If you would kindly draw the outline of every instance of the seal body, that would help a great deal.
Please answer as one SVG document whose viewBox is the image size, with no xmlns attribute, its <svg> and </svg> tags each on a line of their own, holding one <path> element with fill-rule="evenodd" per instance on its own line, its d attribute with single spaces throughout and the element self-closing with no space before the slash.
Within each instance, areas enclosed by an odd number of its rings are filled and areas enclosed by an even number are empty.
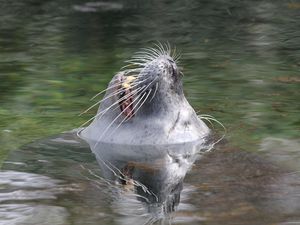
<svg viewBox="0 0 300 225">
<path fill-rule="evenodd" d="M 109 84 L 105 95 L 102 100 L 96 116 L 91 124 L 80 132 L 80 136 L 89 142 L 96 145 L 101 142 L 108 143 L 135 145 L 158 145 L 182 143 L 203 140 L 209 135 L 210 131 L 206 125 L 198 116 L 186 99 L 183 92 L 182 83 L 182 72 L 177 68 L 176 61 L 171 55 L 170 50 L 162 47 L 157 49 L 149 49 L 133 57 L 129 64 L 136 67 L 124 70 L 115 75 Z"/>
</svg>

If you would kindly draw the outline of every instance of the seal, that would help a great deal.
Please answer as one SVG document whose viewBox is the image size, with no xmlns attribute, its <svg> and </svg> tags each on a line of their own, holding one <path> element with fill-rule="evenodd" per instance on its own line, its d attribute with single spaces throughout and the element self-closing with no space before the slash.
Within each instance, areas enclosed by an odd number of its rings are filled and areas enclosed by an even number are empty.
<svg viewBox="0 0 300 225">
<path fill-rule="evenodd" d="M 136 54 L 128 61 L 128 65 L 124 67 L 114 76 L 109 84 L 107 89 L 97 94 L 94 98 L 106 91 L 104 98 L 85 111 L 85 112 L 100 104 L 97 114 L 92 118 L 93 122 L 88 127 L 84 128 L 79 132 L 79 136 L 91 143 L 97 144 L 101 142 L 108 143 L 135 145 L 156 145 L 173 144 L 198 141 L 204 141 L 206 137 L 210 134 L 210 130 L 202 120 L 198 116 L 185 97 L 183 91 L 182 78 L 183 74 L 178 67 L 177 64 L 179 57 L 175 50 L 172 50 L 169 45 L 157 44 L 155 48 L 146 48 Z"/>
</svg>

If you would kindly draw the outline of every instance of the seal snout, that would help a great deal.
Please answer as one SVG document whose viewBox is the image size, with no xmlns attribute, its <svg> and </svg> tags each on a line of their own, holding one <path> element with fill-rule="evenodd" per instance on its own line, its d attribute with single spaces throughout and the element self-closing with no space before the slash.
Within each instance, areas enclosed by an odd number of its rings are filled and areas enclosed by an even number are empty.
<svg viewBox="0 0 300 225">
<path fill-rule="evenodd" d="M 180 80 L 182 74 L 179 70 L 174 59 L 168 55 L 163 55 L 159 57 L 154 59 L 146 64 L 142 69 L 138 77 L 140 81 L 140 85 L 148 85 L 148 89 L 150 89 L 157 84 L 164 86 L 168 83 L 172 86 L 172 83 L 177 82 Z"/>
</svg>

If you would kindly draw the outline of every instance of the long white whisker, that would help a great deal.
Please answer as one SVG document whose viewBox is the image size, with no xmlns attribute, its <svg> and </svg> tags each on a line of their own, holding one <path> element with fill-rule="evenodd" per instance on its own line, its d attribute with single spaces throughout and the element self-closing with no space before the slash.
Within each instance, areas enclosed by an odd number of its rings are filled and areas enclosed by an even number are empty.
<svg viewBox="0 0 300 225">
<path fill-rule="evenodd" d="M 109 129 L 114 123 L 123 113 L 125 111 L 136 101 L 136 99 L 130 103 L 125 109 L 121 111 L 118 115 L 108 126 L 109 127 L 105 127 L 107 128 L 105 129 L 100 137 L 94 147 L 95 147 L 97 146 L 99 142 Z"/>
<path fill-rule="evenodd" d="M 150 56 L 144 55 L 136 55 L 131 58 L 134 60 L 141 60 L 145 62 L 148 62 L 153 60 L 153 58 L 148 57 Z"/>
<path fill-rule="evenodd" d="M 121 180 L 128 181 L 127 176 L 119 169 L 113 164 L 109 161 L 106 161 L 112 166 L 110 168 L 105 162 L 105 166 L 108 166 L 109 168 L 110 169 L 114 171 L 115 172 L 113 172 L 115 176 Z M 150 192 L 147 187 L 143 184 L 137 181 L 132 178 L 131 179 L 132 181 L 135 186 L 140 186 L 143 190 L 144 192 L 150 194 L 151 196 L 151 194 L 155 196 L 157 199 L 157 197 L 152 191 Z M 114 168 L 120 175 L 121 173 L 121 176 L 117 175 L 117 173 L 112 169 Z M 149 202 L 149 199 L 148 199 L 144 197 L 143 198 Z M 137 195 L 135 195 L 141 197 L 143 196 Z M 102 158 L 101 161 L 103 161 Z M 122 176 L 124 177 L 121 177 Z"/>
<path fill-rule="evenodd" d="M 124 100 L 132 95 L 136 94 L 141 91 L 143 91 L 141 90 L 145 87 L 140 87 L 136 89 L 127 94 L 119 99 L 114 103 L 108 107 L 104 113 L 108 110 L 112 108 L 112 106 L 113 106 L 120 103 L 120 102 Z"/>
<path fill-rule="evenodd" d="M 181 52 L 176 52 L 176 54 L 172 57 L 177 64 L 178 62 L 181 57 Z"/>
<path fill-rule="evenodd" d="M 165 43 L 166 49 L 166 50 L 169 56 L 171 56 L 171 47 L 169 42 L 168 41 Z"/>
<path fill-rule="evenodd" d="M 120 70 L 123 70 L 129 67 L 133 67 L 135 65 L 131 64 L 128 64 L 122 67 L 121 68 Z"/>
<path fill-rule="evenodd" d="M 154 56 L 159 57 L 160 55 L 160 53 L 157 49 L 153 48 L 143 48 L 141 49 L 145 51 L 143 52 L 137 52 L 139 53 L 143 53 L 148 52 L 151 56 L 151 53 L 153 57 Z"/>
<path fill-rule="evenodd" d="M 139 52 L 139 53 L 134 56 L 134 57 L 138 57 L 147 59 L 147 60 L 151 61 L 158 57 L 158 56 L 152 54 L 154 53 L 149 53 L 145 52 L 141 53 L 143 52 Z"/>
<path fill-rule="evenodd" d="M 128 74 L 134 73 L 134 74 L 130 76 L 138 77 L 140 72 L 141 72 L 142 68 L 135 68 L 133 69 L 129 69 L 121 70 L 125 73 L 126 77 Z M 137 73 L 139 74 L 136 74 Z"/>
<path fill-rule="evenodd" d="M 132 59 L 127 61 L 126 62 L 126 63 L 130 63 L 138 66 L 138 64 L 142 64 L 142 68 L 143 67 L 150 61 L 143 59 Z"/>
<path fill-rule="evenodd" d="M 116 87 L 121 85 L 118 83 L 116 84 L 115 84 L 111 86 L 109 86 L 109 87 L 105 89 L 93 96 L 90 100 L 92 100 L 96 98 L 96 97 L 100 95 L 106 91 Z"/>
<path fill-rule="evenodd" d="M 165 52 L 160 42 L 159 41 L 157 45 L 156 42 L 154 45 L 159 49 L 160 53 L 160 55 L 166 55 L 164 54 Z"/>
<path fill-rule="evenodd" d="M 129 60 L 124 62 L 131 63 L 131 65 L 134 65 L 144 67 L 145 65 L 145 63 L 141 63 L 132 61 L 133 60 Z"/>
<path fill-rule="evenodd" d="M 102 99 L 94 104 L 90 107 L 80 114 L 80 116 L 85 113 L 87 112 L 102 102 L 110 98 L 115 96 L 125 90 L 121 89 L 120 89 L 114 92 L 108 96 Z"/>
<path fill-rule="evenodd" d="M 112 93 L 108 96 L 107 96 L 94 104 L 83 112 L 79 114 L 80 116 L 85 113 L 87 112 L 102 102 L 122 92 L 123 91 L 125 90 L 121 89 L 119 90 L 118 90 Z M 138 86 L 139 84 L 147 80 L 148 78 L 145 79 L 137 82 L 133 81 L 135 82 L 131 82 L 134 84 L 131 88 Z M 120 86 L 122 85 L 120 84 L 119 84 Z"/>
<path fill-rule="evenodd" d="M 158 78 L 154 78 L 156 79 L 152 79 L 154 80 L 150 82 L 144 89 L 144 90 L 148 90 L 146 89 L 153 84 Z M 148 79 L 147 77 L 145 80 Z"/>
<path fill-rule="evenodd" d="M 119 124 L 110 134 L 111 135 L 122 125 L 124 121 L 128 120 L 127 116 L 126 118 L 125 116 L 124 118 Z M 132 110 L 136 110 L 135 109 L 139 103 L 141 100 L 142 102 L 143 97 L 145 96 L 146 92 L 144 92 L 142 97 L 138 98 L 135 99 L 140 99 L 138 101 L 134 106 Z"/>
<path fill-rule="evenodd" d="M 158 52 L 156 49 L 151 48 L 147 48 L 142 52 L 137 52 L 140 54 L 145 55 L 149 57 L 153 60 L 158 57 L 160 56 L 159 50 Z"/>
<path fill-rule="evenodd" d="M 214 129 L 214 126 L 212 122 L 210 121 L 211 120 L 205 117 L 201 117 L 201 119 L 203 119 L 209 122 Z"/>
<path fill-rule="evenodd" d="M 114 103 L 107 108 L 101 111 L 91 118 L 82 124 L 79 128 L 83 127 L 85 125 L 89 122 L 94 119 L 98 116 L 101 115 L 98 119 L 101 119 L 104 114 L 114 106 L 118 104 L 123 100 L 124 100 L 130 96 L 131 95 L 138 93 L 143 87 L 141 87 L 124 96 Z M 118 106 L 117 107 L 118 109 Z"/>
<path fill-rule="evenodd" d="M 135 114 L 136 113 L 137 115 L 137 113 L 144 103 L 145 103 L 151 92 L 151 91 L 150 89 L 147 95 L 144 100 L 136 110 Z M 145 91 L 145 93 L 146 93 L 146 92 Z"/>
<path fill-rule="evenodd" d="M 135 52 L 137 53 L 133 56 L 136 57 L 145 57 L 145 56 L 152 60 L 156 58 L 157 56 L 158 58 L 158 54 L 157 53 L 147 49 L 143 50 L 145 51 L 141 51 Z"/>
<path fill-rule="evenodd" d="M 207 150 L 205 151 L 207 152 L 209 151 L 218 143 L 224 138 L 227 132 L 227 131 L 224 125 L 219 121 L 212 116 L 211 115 L 203 114 L 198 116 L 201 118 L 199 119 L 203 119 L 209 122 L 211 123 L 209 124 L 213 124 L 210 122 L 213 121 L 220 125 L 223 129 L 224 130 L 224 134 L 215 142 L 211 144 L 211 147 Z"/>
<path fill-rule="evenodd" d="M 171 56 L 176 62 L 175 58 L 177 57 L 175 57 L 177 53 L 176 52 L 177 49 L 175 45 L 172 53 L 171 52 Z"/>
</svg>

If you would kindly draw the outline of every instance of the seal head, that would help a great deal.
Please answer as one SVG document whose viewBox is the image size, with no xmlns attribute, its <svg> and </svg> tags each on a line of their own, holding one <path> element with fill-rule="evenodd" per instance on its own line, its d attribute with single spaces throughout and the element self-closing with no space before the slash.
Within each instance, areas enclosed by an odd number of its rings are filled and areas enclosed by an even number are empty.
<svg viewBox="0 0 300 225">
<path fill-rule="evenodd" d="M 94 142 L 96 145 L 101 142 L 110 143 L 142 145 L 172 144 L 204 140 L 210 132 L 208 127 L 205 124 L 197 115 L 184 96 L 182 84 L 182 73 L 177 66 L 178 57 L 172 53 L 170 47 L 160 45 L 156 48 L 143 49 L 144 51 L 136 53 L 128 63 L 130 63 L 114 76 L 107 89 L 104 98 L 98 102 L 100 105 L 98 111 L 91 124 L 80 132 L 80 136 L 89 142 Z"/>
</svg>

